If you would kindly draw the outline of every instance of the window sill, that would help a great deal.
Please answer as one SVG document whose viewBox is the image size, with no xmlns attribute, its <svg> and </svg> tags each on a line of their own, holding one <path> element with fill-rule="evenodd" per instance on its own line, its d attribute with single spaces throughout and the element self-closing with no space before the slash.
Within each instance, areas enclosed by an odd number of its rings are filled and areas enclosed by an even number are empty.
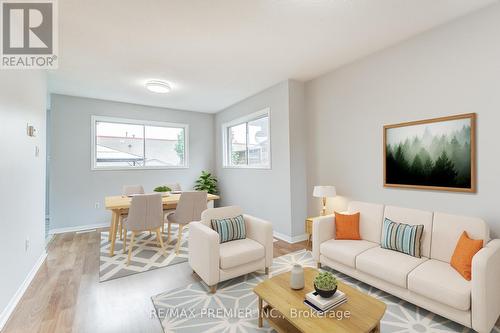
<svg viewBox="0 0 500 333">
<path fill-rule="evenodd" d="M 148 167 L 91 167 L 91 171 L 126 171 L 147 170 L 160 170 L 185 169 L 189 169 L 189 166 L 167 166 L 169 167 L 163 166 L 152 166 Z"/>
<path fill-rule="evenodd" d="M 223 166 L 223 169 L 246 169 L 263 170 L 272 170 L 271 166 L 250 166 L 244 165 L 246 166 Z"/>
</svg>

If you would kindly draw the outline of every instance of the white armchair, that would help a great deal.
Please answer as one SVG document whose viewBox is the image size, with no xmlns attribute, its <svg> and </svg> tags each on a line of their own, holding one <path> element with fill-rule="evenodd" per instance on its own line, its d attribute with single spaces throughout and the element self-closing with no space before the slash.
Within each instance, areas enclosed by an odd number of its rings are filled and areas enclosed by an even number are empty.
<svg viewBox="0 0 500 333">
<path fill-rule="evenodd" d="M 213 294 L 216 290 L 217 283 L 262 269 L 268 274 L 269 268 L 272 264 L 273 252 L 273 232 L 271 223 L 249 215 L 243 214 L 247 238 L 219 244 L 219 234 L 210 227 L 211 219 L 234 217 L 242 214 L 241 208 L 236 206 L 225 207 L 208 209 L 202 213 L 200 222 L 190 222 L 189 245 L 189 263 L 192 268 L 210 288 Z"/>
</svg>

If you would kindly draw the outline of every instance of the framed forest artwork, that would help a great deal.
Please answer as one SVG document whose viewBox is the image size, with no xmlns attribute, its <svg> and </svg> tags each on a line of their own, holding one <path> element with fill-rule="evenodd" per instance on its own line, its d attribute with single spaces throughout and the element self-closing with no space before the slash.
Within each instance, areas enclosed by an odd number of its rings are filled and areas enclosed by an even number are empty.
<svg viewBox="0 0 500 333">
<path fill-rule="evenodd" d="M 473 113 L 384 126 L 384 187 L 394 187 L 465 192 L 476 192 L 476 157 L 475 136 L 476 114 Z"/>
</svg>

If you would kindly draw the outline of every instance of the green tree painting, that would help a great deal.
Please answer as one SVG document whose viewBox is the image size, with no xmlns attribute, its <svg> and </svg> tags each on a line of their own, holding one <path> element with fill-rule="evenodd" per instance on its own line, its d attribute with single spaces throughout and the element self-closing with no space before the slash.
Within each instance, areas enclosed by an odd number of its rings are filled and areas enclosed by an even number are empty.
<svg viewBox="0 0 500 333">
<path fill-rule="evenodd" d="M 385 151 L 385 182 L 386 186 L 397 185 L 426 186 L 448 188 L 473 189 L 473 176 L 471 166 L 473 165 L 471 149 L 473 143 L 471 130 L 474 123 L 474 115 L 464 115 L 468 117 L 448 120 L 432 121 L 416 124 L 403 124 L 385 127 L 385 140 L 386 144 Z"/>
</svg>

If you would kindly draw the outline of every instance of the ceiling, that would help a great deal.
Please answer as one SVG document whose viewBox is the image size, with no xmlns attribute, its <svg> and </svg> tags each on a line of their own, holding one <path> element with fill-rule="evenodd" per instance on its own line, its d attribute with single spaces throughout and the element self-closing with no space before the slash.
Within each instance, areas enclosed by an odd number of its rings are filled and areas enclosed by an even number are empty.
<svg viewBox="0 0 500 333">
<path fill-rule="evenodd" d="M 210 0 L 59 0 L 59 68 L 49 73 L 49 92 L 202 112 L 216 112 L 247 97 L 288 78 L 305 81 L 441 24 L 497 1 L 493 0 Z M 168 81 L 174 89 L 168 94 L 155 94 L 144 89 L 144 82 L 149 79 L 162 79 Z"/>
</svg>

